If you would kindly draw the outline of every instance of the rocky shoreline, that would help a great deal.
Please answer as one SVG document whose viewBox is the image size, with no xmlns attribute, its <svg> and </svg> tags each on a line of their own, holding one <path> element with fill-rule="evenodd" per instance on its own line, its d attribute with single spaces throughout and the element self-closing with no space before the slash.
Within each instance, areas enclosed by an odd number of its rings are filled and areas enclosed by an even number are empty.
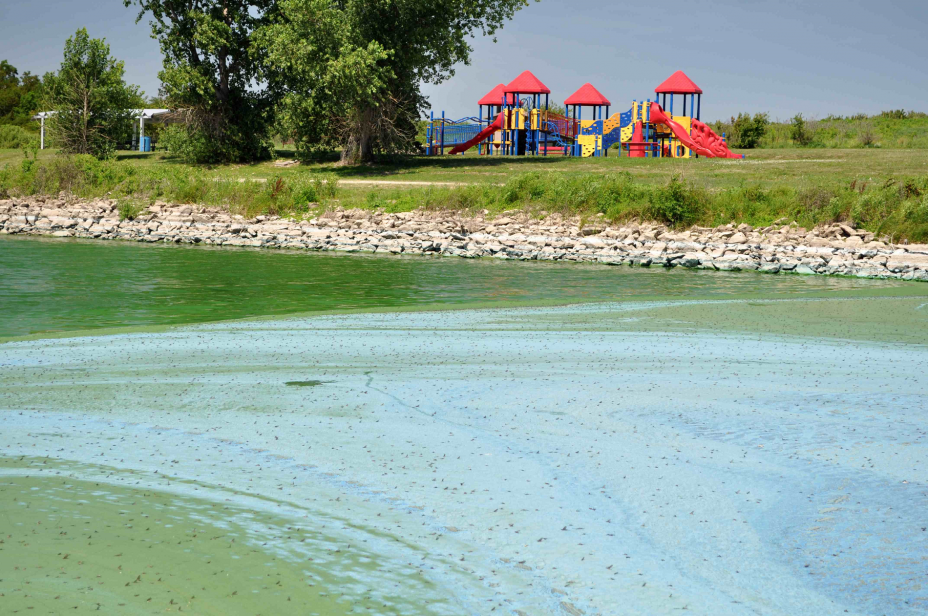
<svg viewBox="0 0 928 616">
<path fill-rule="evenodd" d="M 775 225 L 756 229 L 746 225 L 673 230 L 659 224 L 637 223 L 610 225 L 600 218 L 589 220 L 552 214 L 537 219 L 522 212 L 509 212 L 493 218 L 451 212 L 422 210 L 404 213 L 338 209 L 307 220 L 260 216 L 250 220 L 217 209 L 156 203 L 131 220 L 121 220 L 116 200 L 80 200 L 37 197 L 0 200 L 0 234 L 12 234 L 227 246 L 404 254 L 436 254 L 471 258 L 482 257 L 523 260 L 554 260 L 661 267 L 682 267 L 730 271 L 751 270 L 773 273 L 821 274 L 928 281 L 928 245 L 896 245 L 840 223 L 808 230 L 782 221 Z"/>
</svg>

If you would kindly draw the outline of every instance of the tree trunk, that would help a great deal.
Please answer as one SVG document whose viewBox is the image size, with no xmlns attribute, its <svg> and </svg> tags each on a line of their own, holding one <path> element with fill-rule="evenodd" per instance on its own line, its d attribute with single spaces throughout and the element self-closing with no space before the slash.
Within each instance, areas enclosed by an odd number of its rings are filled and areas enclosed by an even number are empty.
<svg viewBox="0 0 928 616">
<path fill-rule="evenodd" d="M 374 158 L 373 151 L 373 126 L 374 110 L 368 108 L 358 113 L 358 120 L 350 128 L 341 157 L 341 165 L 351 165 L 372 162 Z"/>
</svg>

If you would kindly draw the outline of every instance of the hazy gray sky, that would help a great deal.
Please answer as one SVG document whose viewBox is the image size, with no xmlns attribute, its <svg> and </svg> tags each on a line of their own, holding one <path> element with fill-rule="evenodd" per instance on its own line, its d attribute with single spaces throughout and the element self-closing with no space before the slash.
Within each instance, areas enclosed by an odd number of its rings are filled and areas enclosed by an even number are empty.
<svg viewBox="0 0 928 616">
<path fill-rule="evenodd" d="M 703 90 L 703 119 L 726 117 L 739 111 L 768 112 L 775 118 L 787 118 L 799 112 L 809 115 L 873 113 L 892 108 L 928 110 L 928 0 L 672 0 L 627 2 L 622 0 L 544 0 L 521 11 L 499 34 L 497 43 L 475 39 L 471 66 L 460 66 L 455 77 L 442 85 L 424 87 L 435 109 L 455 117 L 476 114 L 476 100 L 498 83 L 510 81 L 523 70 L 532 70 L 550 89 L 559 102 L 588 80 L 613 101 L 613 112 L 627 107 L 632 99 L 652 98 L 654 88 L 674 71 L 682 68 Z M 135 10 L 123 8 L 121 0 L 75 0 L 0 0 L 0 55 L 22 71 L 43 72 L 58 68 L 65 38 L 84 25 L 92 36 L 106 38 L 115 56 L 126 61 L 127 80 L 140 86 L 149 94 L 157 94 L 161 55 L 146 23 L 135 24 Z"/>
</svg>

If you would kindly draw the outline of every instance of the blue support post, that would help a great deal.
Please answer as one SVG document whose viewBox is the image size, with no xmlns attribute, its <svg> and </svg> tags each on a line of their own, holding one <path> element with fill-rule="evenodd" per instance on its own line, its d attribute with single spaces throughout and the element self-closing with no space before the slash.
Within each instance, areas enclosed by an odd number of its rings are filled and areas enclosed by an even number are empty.
<svg viewBox="0 0 928 616">
<path fill-rule="evenodd" d="M 434 112 L 432 109 L 430 112 L 430 120 L 427 131 L 427 155 L 432 155 L 433 151 L 432 140 L 433 140 Z"/>
<path fill-rule="evenodd" d="M 701 121 L 701 94 L 698 94 L 697 97 L 698 104 L 697 111 L 697 119 Z"/>
<path fill-rule="evenodd" d="M 670 104 L 669 113 L 672 120 L 673 112 L 673 105 L 674 107 L 673 98 L 673 93 L 670 93 Z"/>
<path fill-rule="evenodd" d="M 481 130 L 483 129 L 483 107 L 484 106 L 480 105 L 478 115 L 478 129 Z M 482 150 L 483 146 L 482 144 L 478 144 L 478 155 L 482 154 Z"/>
<path fill-rule="evenodd" d="M 549 95 L 545 93 L 545 100 L 544 123 L 545 121 L 544 129 L 545 127 L 544 136 L 544 156 L 547 157 L 548 143 L 548 125 L 549 99 Z"/>
<path fill-rule="evenodd" d="M 445 120 L 445 113 L 443 109 L 442 114 L 442 122 L 440 130 L 440 155 L 444 155 L 444 142 Z"/>
<path fill-rule="evenodd" d="M 504 92 L 503 99 L 506 112 L 505 121 L 506 129 L 503 134 L 503 138 L 502 151 L 503 155 L 510 155 L 510 150 L 509 145 L 511 141 L 510 137 L 512 120 L 512 111 L 506 94 Z"/>
</svg>

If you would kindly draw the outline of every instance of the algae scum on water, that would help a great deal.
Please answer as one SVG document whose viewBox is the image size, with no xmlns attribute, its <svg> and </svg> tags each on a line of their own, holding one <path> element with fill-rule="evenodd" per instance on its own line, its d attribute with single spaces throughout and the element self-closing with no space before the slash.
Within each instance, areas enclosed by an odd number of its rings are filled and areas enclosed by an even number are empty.
<svg viewBox="0 0 928 616">
<path fill-rule="evenodd" d="M 176 492 L 117 485 L 113 469 L 22 457 L 0 459 L 0 571 L 0 602 L 4 613 L 146 613 L 187 612 L 193 614 L 285 614 L 420 613 L 418 602 L 408 599 L 424 582 L 415 575 L 397 575 L 388 584 L 376 574 L 385 565 L 362 545 L 345 544 L 323 530 L 337 521 L 303 515 L 288 518 L 241 504 L 231 504 L 229 498 L 211 500 Z M 131 474 L 123 483 L 137 484 L 142 475 Z M 73 478 L 96 473 L 98 481 Z"/>
<path fill-rule="evenodd" d="M 0 613 L 384 614 L 723 614 L 921 614 L 928 608 L 928 533 L 925 524 L 928 447 L 928 288 L 923 284 L 830 278 L 433 259 L 317 255 L 0 239 L 0 369 Z"/>
</svg>

